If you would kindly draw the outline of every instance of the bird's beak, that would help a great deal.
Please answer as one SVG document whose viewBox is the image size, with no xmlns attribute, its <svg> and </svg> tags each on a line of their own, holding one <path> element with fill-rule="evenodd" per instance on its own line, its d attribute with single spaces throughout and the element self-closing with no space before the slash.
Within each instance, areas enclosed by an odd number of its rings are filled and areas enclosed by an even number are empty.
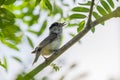
<svg viewBox="0 0 120 80">
<path fill-rule="evenodd" d="M 66 25 L 66 23 L 64 22 L 62 23 L 60 23 L 61 28 L 62 27 Z"/>
</svg>

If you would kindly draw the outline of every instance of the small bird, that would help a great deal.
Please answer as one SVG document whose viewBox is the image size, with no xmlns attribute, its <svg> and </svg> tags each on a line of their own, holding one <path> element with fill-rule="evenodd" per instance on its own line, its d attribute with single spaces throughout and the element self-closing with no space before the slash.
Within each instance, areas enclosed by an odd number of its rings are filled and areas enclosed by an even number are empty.
<svg viewBox="0 0 120 80">
<path fill-rule="evenodd" d="M 33 64 L 37 61 L 40 55 L 41 55 L 46 59 L 45 55 L 46 56 L 52 54 L 54 52 L 59 49 L 61 41 L 62 35 L 62 30 L 63 32 L 62 28 L 65 24 L 66 23 L 62 23 L 54 22 L 49 28 L 49 33 L 48 37 L 47 37 L 36 47 L 34 51 L 31 52 L 36 54 L 35 58 L 33 62 Z"/>
</svg>

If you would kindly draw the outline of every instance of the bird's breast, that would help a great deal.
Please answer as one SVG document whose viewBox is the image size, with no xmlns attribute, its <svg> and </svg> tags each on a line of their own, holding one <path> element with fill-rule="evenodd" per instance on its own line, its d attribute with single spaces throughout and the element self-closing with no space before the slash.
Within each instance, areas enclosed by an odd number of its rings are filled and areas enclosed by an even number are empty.
<svg viewBox="0 0 120 80">
<path fill-rule="evenodd" d="M 57 38 L 54 40 L 43 48 L 42 47 L 41 54 L 44 55 L 51 55 L 49 54 L 53 53 L 53 51 L 59 49 L 61 42 L 61 38 Z"/>
</svg>

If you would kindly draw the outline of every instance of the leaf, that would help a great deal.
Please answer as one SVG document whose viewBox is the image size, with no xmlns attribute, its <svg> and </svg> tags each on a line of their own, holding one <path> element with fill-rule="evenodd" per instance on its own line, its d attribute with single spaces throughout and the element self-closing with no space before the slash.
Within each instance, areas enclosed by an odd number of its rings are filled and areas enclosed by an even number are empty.
<svg viewBox="0 0 120 80">
<path fill-rule="evenodd" d="M 93 13 L 93 17 L 94 15 L 95 19 L 99 19 L 101 17 L 98 13 L 94 12 Z M 104 22 L 100 23 L 103 25 L 104 25 Z"/>
<path fill-rule="evenodd" d="M 3 26 L 1 31 L 3 36 L 4 36 L 4 40 L 7 40 L 7 43 L 9 41 L 10 42 L 15 44 L 15 45 L 21 42 L 22 34 L 22 32 L 21 32 L 19 27 L 15 25 L 7 24 L 5 24 L 4 27 Z"/>
<path fill-rule="evenodd" d="M 79 25 L 75 23 L 71 24 L 73 23 L 70 23 L 69 22 L 68 27 L 72 27 L 77 26 Z"/>
<path fill-rule="evenodd" d="M 32 40 L 27 36 L 28 41 L 31 47 L 34 48 L 34 46 Z"/>
<path fill-rule="evenodd" d="M 70 65 L 70 69 L 72 69 L 76 67 L 77 65 L 78 64 L 74 63 Z"/>
<path fill-rule="evenodd" d="M 97 6 L 97 9 L 100 14 L 104 16 L 105 15 L 107 14 L 105 10 L 100 6 Z"/>
<path fill-rule="evenodd" d="M 52 6 L 49 0 L 41 0 L 40 5 L 42 9 L 50 9 L 48 10 L 52 11 Z"/>
<path fill-rule="evenodd" d="M 33 30 L 28 29 L 28 32 L 30 32 L 34 34 L 38 34 L 38 32 Z"/>
<path fill-rule="evenodd" d="M 69 35 L 73 37 L 77 35 L 73 33 L 69 33 Z"/>
<path fill-rule="evenodd" d="M 86 16 L 82 14 L 73 14 L 68 17 L 71 19 L 81 19 L 86 18 Z"/>
<path fill-rule="evenodd" d="M 8 71 L 8 66 L 7 61 L 5 56 L 4 58 L 4 63 L 3 64 L 6 71 Z"/>
<path fill-rule="evenodd" d="M 18 51 L 19 50 L 17 46 L 11 43 L 7 42 L 3 43 L 5 44 L 9 47 Z"/>
<path fill-rule="evenodd" d="M 49 0 L 44 0 L 45 2 L 45 4 L 50 11 L 52 11 L 52 6 Z"/>
<path fill-rule="evenodd" d="M 80 5 L 90 6 L 91 5 L 91 1 L 86 2 L 88 3 L 77 3 Z"/>
<path fill-rule="evenodd" d="M 13 56 L 12 58 L 21 63 L 23 62 L 17 57 Z"/>
<path fill-rule="evenodd" d="M 95 30 L 95 27 L 91 28 L 91 30 L 94 34 Z"/>
<path fill-rule="evenodd" d="M 52 10 L 53 11 L 48 14 L 53 16 L 57 14 L 61 14 L 61 16 L 63 16 L 63 12 L 62 8 L 55 4 L 55 1 L 53 5 L 54 9 Z"/>
<path fill-rule="evenodd" d="M 99 19 L 101 17 L 98 13 L 94 12 L 93 11 L 93 16 L 97 19 Z"/>
<path fill-rule="evenodd" d="M 4 2 L 6 0 L 0 0 L 0 7 Z"/>
<path fill-rule="evenodd" d="M 42 1 L 40 0 L 36 0 L 35 6 L 36 5 L 37 5 Z"/>
<path fill-rule="evenodd" d="M 59 71 L 59 68 L 56 64 L 52 63 L 51 66 L 55 71 Z"/>
<path fill-rule="evenodd" d="M 79 24 L 79 28 L 78 26 L 77 31 L 78 33 L 82 31 L 84 27 L 85 23 L 85 20 L 81 21 Z"/>
<path fill-rule="evenodd" d="M 107 1 L 110 5 L 113 9 L 114 7 L 114 5 L 113 0 L 107 0 Z"/>
<path fill-rule="evenodd" d="M 84 7 L 75 7 L 71 10 L 73 11 L 78 12 L 89 12 L 89 9 Z"/>
<path fill-rule="evenodd" d="M 0 8 L 0 15 L 1 13 L 0 18 L 5 19 L 9 21 L 14 21 L 15 15 L 11 12 L 8 10 L 4 8 Z"/>
<path fill-rule="evenodd" d="M 7 5 L 13 4 L 16 0 L 5 0 L 4 4 Z"/>
<path fill-rule="evenodd" d="M 0 62 L 0 67 L 1 65 L 4 69 L 5 68 L 4 65 L 4 63 L 3 65 L 1 59 Z"/>
<path fill-rule="evenodd" d="M 68 34 L 72 37 L 75 37 L 77 35 L 74 33 L 70 33 Z M 78 42 L 81 43 L 80 39 Z"/>
<path fill-rule="evenodd" d="M 109 14 L 111 12 L 111 8 L 109 6 L 106 1 L 102 0 L 100 1 L 102 5 L 106 10 Z"/>
<path fill-rule="evenodd" d="M 47 25 L 47 21 L 44 21 L 42 26 L 40 30 L 38 31 L 37 35 L 40 36 L 45 30 Z"/>
<path fill-rule="evenodd" d="M 29 22 L 29 26 L 30 26 L 38 22 L 39 15 L 31 15 L 31 19 L 32 18 Z"/>
<path fill-rule="evenodd" d="M 41 10 L 42 9 L 46 9 L 47 7 L 45 3 L 45 0 L 41 0 L 40 5 Z"/>
<path fill-rule="evenodd" d="M 6 41 L 5 39 L 2 39 L 1 42 L 11 48 L 16 50 L 20 50 L 16 47 L 16 45 Z"/>
</svg>

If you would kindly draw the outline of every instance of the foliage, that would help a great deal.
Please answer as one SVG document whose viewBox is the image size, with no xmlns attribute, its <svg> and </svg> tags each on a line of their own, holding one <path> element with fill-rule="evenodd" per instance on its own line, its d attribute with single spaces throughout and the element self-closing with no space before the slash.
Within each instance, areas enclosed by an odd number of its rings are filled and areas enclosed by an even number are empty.
<svg viewBox="0 0 120 80">
<path fill-rule="evenodd" d="M 14 49 L 19 50 L 16 46 L 16 44 L 20 43 L 22 35 L 20 33 L 20 28 L 16 25 L 14 24 L 15 20 L 15 15 L 11 12 L 8 10 L 4 8 L 0 8 L 0 39 L 2 43 Z"/>
<path fill-rule="evenodd" d="M 0 66 L 2 66 L 7 72 L 8 70 L 8 66 L 6 57 L 5 56 L 3 62 L 0 61 Z"/>
<path fill-rule="evenodd" d="M 59 71 L 59 68 L 56 64 L 52 63 L 51 66 L 55 71 Z"/>
<path fill-rule="evenodd" d="M 69 19 L 71 20 L 69 21 L 73 21 L 74 19 L 75 23 L 72 24 L 75 24 L 78 26 L 77 31 L 78 32 L 82 31 L 80 30 L 83 29 L 85 25 L 84 25 L 83 27 L 83 22 L 84 20 L 84 24 L 86 24 L 87 17 L 89 12 L 89 8 L 91 4 L 91 1 L 89 1 L 85 3 L 79 3 L 79 5 L 75 7 L 72 8 L 73 14 L 71 14 Z M 106 0 L 102 0 L 98 1 L 101 3 L 99 5 L 97 1 L 96 3 L 98 4 L 94 4 L 97 6 L 94 7 L 93 16 L 95 19 L 94 20 L 98 19 L 103 16 L 111 12 L 112 10 L 113 7 L 114 9 L 114 4 L 113 0 L 109 0 L 105 1 Z M 76 23 L 75 19 L 79 19 L 78 23 L 76 24 Z M 91 31 L 94 32 L 95 32 L 95 28 L 92 28 Z M 104 25 L 104 22 L 100 23 L 103 25 Z M 71 23 L 70 25 L 72 25 Z M 79 23 L 80 22 L 82 23 Z M 74 28 L 74 25 L 73 26 Z"/>
</svg>

